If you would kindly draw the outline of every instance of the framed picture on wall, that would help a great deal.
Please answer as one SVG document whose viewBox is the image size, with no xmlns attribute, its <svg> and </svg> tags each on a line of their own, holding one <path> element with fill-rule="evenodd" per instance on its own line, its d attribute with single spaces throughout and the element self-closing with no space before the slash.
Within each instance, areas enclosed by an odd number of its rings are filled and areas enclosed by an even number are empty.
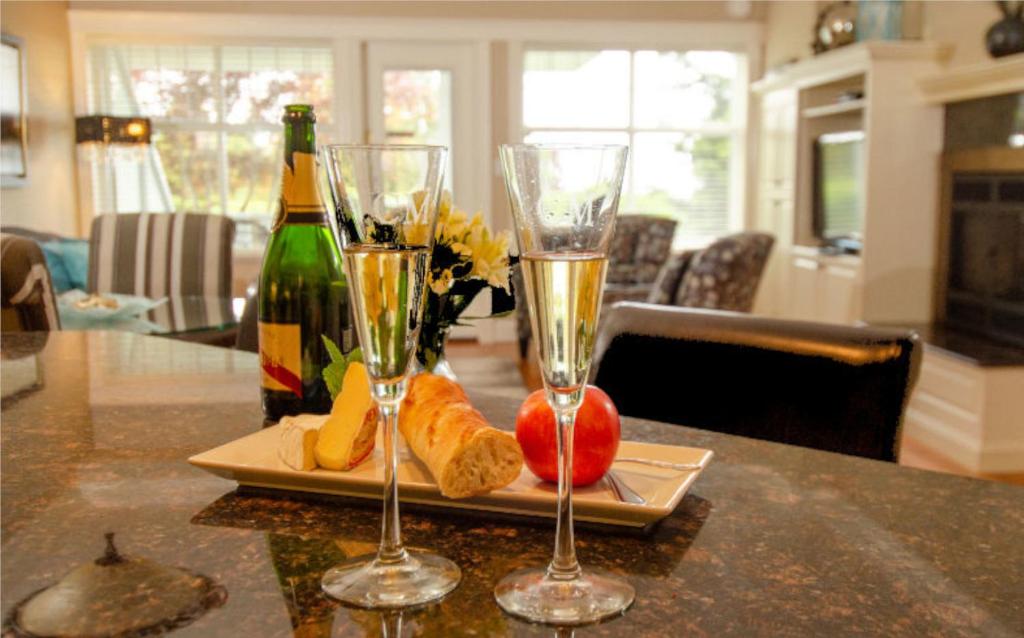
<svg viewBox="0 0 1024 638">
<path fill-rule="evenodd" d="M 0 179 L 4 188 L 23 186 L 27 175 L 26 110 L 24 47 L 22 38 L 2 33 L 2 46 L 0 50 L 0 116 Z"/>
</svg>

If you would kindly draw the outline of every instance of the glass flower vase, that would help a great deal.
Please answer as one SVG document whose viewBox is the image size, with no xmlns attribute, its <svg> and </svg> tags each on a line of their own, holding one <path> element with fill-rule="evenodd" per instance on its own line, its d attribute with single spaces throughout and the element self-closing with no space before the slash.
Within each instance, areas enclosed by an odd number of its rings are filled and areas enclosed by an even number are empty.
<svg viewBox="0 0 1024 638">
<path fill-rule="evenodd" d="M 430 326 L 424 325 L 421 329 L 417 350 L 414 373 L 426 372 L 445 377 L 453 381 L 458 380 L 446 357 L 446 350 L 452 326 Z"/>
</svg>

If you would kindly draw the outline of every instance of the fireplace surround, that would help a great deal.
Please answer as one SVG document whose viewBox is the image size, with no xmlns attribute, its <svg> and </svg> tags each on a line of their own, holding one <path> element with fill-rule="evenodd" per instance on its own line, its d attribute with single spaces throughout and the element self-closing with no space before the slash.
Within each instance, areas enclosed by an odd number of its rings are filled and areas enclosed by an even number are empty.
<svg viewBox="0 0 1024 638">
<path fill-rule="evenodd" d="M 946 108 L 946 147 L 943 164 L 939 254 L 937 320 L 947 326 L 1006 343 L 1024 345 L 1024 148 L 1012 148 L 1006 143 L 1018 125 L 1013 106 L 1024 105 L 1024 99 L 1018 94 L 952 104 Z"/>
</svg>

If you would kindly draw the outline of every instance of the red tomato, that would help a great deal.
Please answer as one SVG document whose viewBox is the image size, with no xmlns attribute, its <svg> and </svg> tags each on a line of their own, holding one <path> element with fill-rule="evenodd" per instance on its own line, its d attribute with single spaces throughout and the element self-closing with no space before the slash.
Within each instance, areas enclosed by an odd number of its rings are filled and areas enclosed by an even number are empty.
<svg viewBox="0 0 1024 638">
<path fill-rule="evenodd" d="M 574 429 L 573 464 L 573 486 L 583 486 L 592 484 L 604 476 L 614 460 L 620 440 L 620 419 L 617 409 L 608 395 L 597 387 L 587 385 L 582 405 L 577 414 Z M 516 420 L 516 437 L 522 449 L 526 464 L 535 475 L 544 480 L 557 482 L 558 468 L 557 445 L 554 413 L 546 401 L 543 389 L 530 394 L 519 409 Z"/>
</svg>

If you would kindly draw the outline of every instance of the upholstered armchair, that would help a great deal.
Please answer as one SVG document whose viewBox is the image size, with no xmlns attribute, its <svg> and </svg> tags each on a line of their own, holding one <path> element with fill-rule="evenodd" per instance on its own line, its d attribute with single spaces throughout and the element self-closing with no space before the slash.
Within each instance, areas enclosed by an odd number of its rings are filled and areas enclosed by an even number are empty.
<svg viewBox="0 0 1024 638">
<path fill-rule="evenodd" d="M 646 299 L 648 303 L 741 312 L 750 312 L 764 268 L 774 243 L 774 237 L 765 233 L 743 232 L 721 238 L 702 250 L 688 251 L 671 256 L 659 273 L 654 285 Z"/>
<path fill-rule="evenodd" d="M 652 215 L 626 214 L 618 218 L 610 252 L 603 304 L 610 304 L 618 301 L 635 300 L 643 301 L 649 296 L 660 271 L 669 257 L 677 224 L 676 220 Z"/>
</svg>

